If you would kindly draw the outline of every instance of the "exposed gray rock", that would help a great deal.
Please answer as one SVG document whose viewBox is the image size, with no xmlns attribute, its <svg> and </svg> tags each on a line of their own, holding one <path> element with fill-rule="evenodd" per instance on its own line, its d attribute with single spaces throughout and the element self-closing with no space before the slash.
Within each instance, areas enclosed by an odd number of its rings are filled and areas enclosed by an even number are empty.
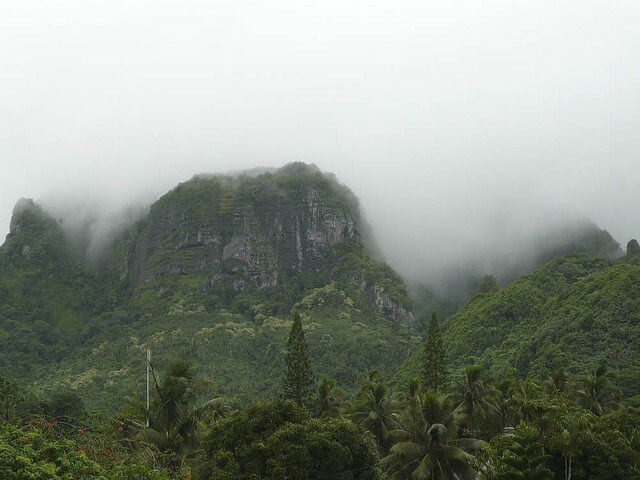
<svg viewBox="0 0 640 480">
<path fill-rule="evenodd" d="M 374 302 L 380 314 L 397 320 L 401 320 L 408 323 L 414 323 L 414 318 L 413 313 L 409 311 L 401 305 L 395 302 L 385 294 L 384 287 L 378 286 L 373 286 L 372 290 Z"/>
<path fill-rule="evenodd" d="M 121 280 L 135 284 L 146 282 L 151 287 L 166 275 L 198 275 L 195 283 L 208 278 L 207 288 L 224 284 L 240 291 L 276 285 L 290 275 L 303 271 L 332 272 L 336 267 L 332 247 L 348 240 L 360 241 L 358 200 L 339 185 L 316 180 L 312 173 L 298 184 L 269 179 L 253 184 L 245 179 L 238 181 L 223 177 L 198 178 L 177 187 L 152 205 L 146 218 L 123 240 L 118 275 Z M 366 295 L 374 301 L 381 315 L 412 322 L 412 314 L 381 288 L 373 294 L 373 282 L 366 282 L 360 273 L 358 283 Z M 295 166 L 284 170 L 299 175 Z"/>
</svg>

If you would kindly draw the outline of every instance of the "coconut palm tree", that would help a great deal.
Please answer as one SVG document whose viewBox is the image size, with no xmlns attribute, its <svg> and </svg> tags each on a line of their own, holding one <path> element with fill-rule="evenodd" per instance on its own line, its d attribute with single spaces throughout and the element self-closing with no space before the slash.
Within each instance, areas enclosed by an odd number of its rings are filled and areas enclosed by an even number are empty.
<svg viewBox="0 0 640 480">
<path fill-rule="evenodd" d="M 539 385 L 531 381 L 524 381 L 517 384 L 510 398 L 510 405 L 513 416 L 516 421 L 523 421 L 526 423 L 532 423 L 543 415 L 549 407 L 540 401 L 540 397 L 542 389 Z"/>
<path fill-rule="evenodd" d="M 393 480 L 423 479 L 440 480 L 448 479 L 473 480 L 477 474 L 476 466 L 477 460 L 473 453 L 485 443 L 469 438 L 454 438 L 457 427 L 452 405 L 452 396 L 442 393 L 431 391 L 418 395 L 417 409 L 407 410 L 401 420 L 399 428 L 389 433 L 389 437 L 396 440 L 389 452 L 381 461 L 381 465 Z"/>
<path fill-rule="evenodd" d="M 413 413 L 419 405 L 421 390 L 421 383 L 419 377 L 412 377 L 408 382 L 405 390 L 398 393 L 398 403 L 405 408 L 401 416 L 412 415 Z"/>
<path fill-rule="evenodd" d="M 617 407 L 620 402 L 621 396 L 620 391 L 611 385 L 611 380 L 614 376 L 608 372 L 606 366 L 602 364 L 589 375 L 583 378 L 581 382 L 581 387 L 577 393 L 578 399 L 582 406 L 597 415 L 601 415 Z"/>
<path fill-rule="evenodd" d="M 388 446 L 388 435 L 392 430 L 396 429 L 399 416 L 397 412 L 396 402 L 391 397 L 388 393 L 386 385 L 377 376 L 375 381 L 371 381 L 371 375 L 368 381 L 364 383 L 360 391 L 352 415 L 355 422 L 362 427 L 370 431 L 373 435 L 380 451 L 385 452 Z"/>
<path fill-rule="evenodd" d="M 174 471 L 179 468 L 187 455 L 194 451 L 195 443 L 195 435 L 199 425 L 199 421 L 203 414 L 211 408 L 216 408 L 221 411 L 225 411 L 224 402 L 217 398 L 201 404 L 196 404 L 197 384 L 195 380 L 195 371 L 191 363 L 183 360 L 174 360 L 166 367 L 163 375 L 159 377 L 155 368 L 151 368 L 153 383 L 153 397 L 150 410 L 146 412 L 146 406 L 139 402 L 138 407 L 148 420 L 148 425 L 138 421 L 132 421 L 133 426 L 137 428 L 136 440 L 150 451 L 156 462 Z"/>
<path fill-rule="evenodd" d="M 205 424 L 209 425 L 214 424 L 231 413 L 232 409 L 227 398 L 222 397 L 218 397 L 212 399 L 206 403 L 206 413 L 204 417 Z"/>
<path fill-rule="evenodd" d="M 484 369 L 478 365 L 466 366 L 464 379 L 458 383 L 457 390 L 458 406 L 454 413 L 459 419 L 459 424 L 461 428 L 465 428 L 470 432 L 474 433 L 479 430 L 482 424 L 492 416 L 498 414 L 497 399 L 500 394 L 497 390 L 487 385 L 482 377 Z"/>
<path fill-rule="evenodd" d="M 484 423 L 484 428 L 489 437 L 499 433 L 512 421 L 512 397 L 518 381 L 514 378 L 510 377 L 501 379 L 494 384 L 495 396 L 494 401 L 495 411 L 487 419 Z"/>
<path fill-rule="evenodd" d="M 336 380 L 325 377 L 319 382 L 316 400 L 316 407 L 318 416 L 334 415 L 338 413 L 342 400 L 340 394 L 341 394 L 340 390 L 336 387 Z"/>
<path fill-rule="evenodd" d="M 571 385 L 570 380 L 563 368 L 558 368 L 551 371 L 546 381 L 546 385 L 548 390 L 552 393 L 563 393 L 569 395 L 571 389 Z"/>
</svg>

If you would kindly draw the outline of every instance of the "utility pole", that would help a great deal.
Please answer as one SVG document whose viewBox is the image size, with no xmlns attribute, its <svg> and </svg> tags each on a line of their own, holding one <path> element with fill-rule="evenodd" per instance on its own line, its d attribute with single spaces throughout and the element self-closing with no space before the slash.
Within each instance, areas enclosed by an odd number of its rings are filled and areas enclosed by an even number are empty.
<svg viewBox="0 0 640 480">
<path fill-rule="evenodd" d="M 146 365 L 146 427 L 149 428 L 149 421 L 150 399 L 150 372 L 151 350 L 147 348 L 146 355 L 147 360 Z"/>
</svg>

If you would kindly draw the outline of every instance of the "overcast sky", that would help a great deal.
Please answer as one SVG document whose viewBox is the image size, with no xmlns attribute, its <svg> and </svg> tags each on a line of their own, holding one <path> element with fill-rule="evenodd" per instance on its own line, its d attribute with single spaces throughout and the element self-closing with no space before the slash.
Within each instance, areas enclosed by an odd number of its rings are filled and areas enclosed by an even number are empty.
<svg viewBox="0 0 640 480">
<path fill-rule="evenodd" d="M 0 238 L 6 235 L 12 208 L 18 197 L 90 199 L 108 211 L 140 199 L 149 200 L 194 174 L 306 160 L 335 173 L 356 192 L 390 262 L 406 272 L 488 243 L 510 242 L 555 214 L 587 215 L 623 243 L 640 232 L 640 1 L 460 1 L 298 0 L 248 1 L 24 0 L 4 2 L 0 8 Z"/>
</svg>

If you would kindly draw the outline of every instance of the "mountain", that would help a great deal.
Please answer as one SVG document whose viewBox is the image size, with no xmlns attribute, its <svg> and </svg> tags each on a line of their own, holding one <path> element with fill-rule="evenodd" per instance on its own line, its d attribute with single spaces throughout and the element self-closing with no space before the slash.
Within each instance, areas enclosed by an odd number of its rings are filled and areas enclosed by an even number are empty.
<svg viewBox="0 0 640 480">
<path fill-rule="evenodd" d="M 410 303 L 400 278 L 389 268 L 373 259 L 369 253 L 371 241 L 363 227 L 357 200 L 351 191 L 313 166 L 295 162 L 275 172 L 252 176 L 197 176 L 173 189 L 151 206 L 149 215 L 128 232 L 116 244 L 105 267 L 120 286 L 125 285 L 132 295 L 130 304 L 148 313 L 199 308 L 215 310 L 223 306 L 234 312 L 249 314 L 261 303 L 261 314 L 287 314 L 305 291 L 337 281 L 359 300 L 370 299 L 358 306 L 367 309 L 374 303 L 378 313 L 399 321 L 411 322 Z"/>
<path fill-rule="evenodd" d="M 443 323 L 443 338 L 451 377 L 456 379 L 464 365 L 475 363 L 485 366 L 491 375 L 498 377 L 514 373 L 522 377 L 545 377 L 552 369 L 561 367 L 570 372 L 585 373 L 606 361 L 615 372 L 627 398 L 640 394 L 640 256 L 631 249 L 630 253 L 618 260 L 608 260 L 582 254 L 571 254 L 557 258 L 499 290 L 491 293 L 478 293 L 465 305 Z M 417 350 L 400 369 L 399 377 L 401 384 L 420 372 L 421 352 Z"/>
<path fill-rule="evenodd" d="M 430 296 L 436 295 L 447 302 L 460 306 L 466 302 L 474 292 L 478 291 L 481 280 L 485 275 L 494 275 L 499 284 L 505 285 L 545 264 L 553 259 L 569 253 L 581 253 L 609 260 L 613 260 L 622 256 L 623 252 L 617 241 L 605 230 L 601 229 L 587 218 L 568 218 L 563 216 L 559 218 L 552 218 L 535 230 L 527 229 L 518 240 L 504 239 L 500 245 L 493 245 L 488 249 L 482 249 L 469 255 L 461 254 L 459 260 L 451 262 L 448 266 L 432 275 L 437 280 L 430 285 Z"/>
<path fill-rule="evenodd" d="M 188 358 L 214 382 L 209 388 L 220 390 L 241 402 L 278 395 L 282 381 L 284 344 L 294 310 L 301 312 L 315 377 L 330 376 L 349 391 L 370 367 L 405 378 L 419 371 L 419 353 L 407 359 L 408 352 L 419 351 L 424 316 L 435 310 L 446 315 L 444 335 L 453 376 L 465 362 L 481 362 L 497 373 L 508 371 L 539 377 L 558 364 L 575 371 L 586 371 L 605 357 L 616 361 L 618 372 L 632 379 L 638 373 L 639 265 L 634 253 L 615 261 L 619 247 L 609 234 L 590 224 L 569 228 L 550 249 L 538 249 L 531 268 L 549 257 L 577 249 L 603 258 L 576 253 L 558 258 L 493 293 L 476 294 L 461 308 L 426 288 L 414 287 L 412 300 L 402 279 L 382 260 L 353 193 L 335 178 L 312 165 L 293 163 L 279 169 L 253 171 L 231 175 L 198 175 L 167 192 L 117 235 L 95 238 L 95 234 L 109 230 L 83 228 L 79 219 L 52 217 L 46 207 L 27 199 L 17 202 L 6 241 L 0 248 L 0 375 L 11 376 L 45 391 L 57 383 L 76 390 L 91 407 L 110 411 L 122 403 L 123 397 L 144 392 L 145 352 L 149 348 L 158 367 L 176 356 Z"/>
<path fill-rule="evenodd" d="M 302 312 L 315 374 L 332 376 L 348 389 L 356 384 L 356 376 L 374 366 L 390 371 L 402 361 L 412 341 L 413 319 L 411 302 L 400 277 L 377 257 L 368 229 L 362 220 L 356 197 L 333 177 L 308 164 L 294 163 L 274 171 L 231 176 L 199 175 L 177 186 L 152 204 L 147 215 L 110 242 L 94 264 L 88 264 L 80 242 L 66 234 L 63 225 L 29 199 L 17 204 L 8 237 L 0 249 L 0 375 L 16 376 L 41 388 L 59 381 L 77 390 L 91 406 L 108 410 L 121 403 L 123 396 L 144 392 L 144 351 L 152 349 L 154 362 L 161 365 L 174 356 L 188 357 L 214 381 L 214 387 L 242 401 L 276 394 L 280 389 L 284 343 L 293 309 Z"/>
<path fill-rule="evenodd" d="M 0 346 L 3 353 L 0 359 L 0 368 L 14 375 L 21 376 L 30 368 L 27 364 L 58 360 L 69 353 L 69 339 L 84 326 L 87 316 L 96 309 L 95 296 L 96 284 L 93 276 L 74 256 L 62 227 L 31 200 L 21 199 L 15 206 L 8 236 L 0 249 Z"/>
</svg>

